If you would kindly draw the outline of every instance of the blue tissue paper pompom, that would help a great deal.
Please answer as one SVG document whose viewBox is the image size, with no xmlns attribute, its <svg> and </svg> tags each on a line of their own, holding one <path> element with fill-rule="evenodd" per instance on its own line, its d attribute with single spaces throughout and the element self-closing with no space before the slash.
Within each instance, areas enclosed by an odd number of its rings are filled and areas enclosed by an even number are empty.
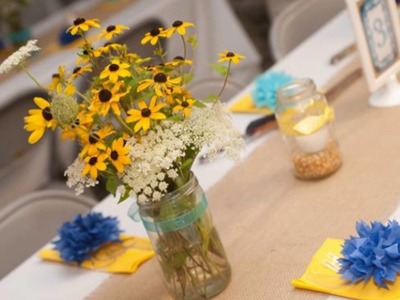
<svg viewBox="0 0 400 300">
<path fill-rule="evenodd" d="M 266 107 L 274 111 L 277 104 L 276 91 L 279 88 L 295 79 L 293 77 L 280 72 L 269 72 L 264 74 L 257 77 L 255 81 L 255 87 L 252 92 L 252 96 L 254 100 L 255 105 L 261 108 Z"/>
<path fill-rule="evenodd" d="M 372 222 L 370 226 L 362 221 L 358 221 L 356 227 L 359 237 L 351 237 L 345 240 L 341 253 L 344 256 L 338 260 L 342 267 L 339 272 L 344 280 L 350 281 L 352 283 L 356 283 L 362 281 L 367 282 L 372 276 L 375 283 L 381 287 L 388 288 L 387 283 L 393 283 L 397 275 L 400 271 L 400 227 L 397 221 L 390 221 L 386 226 L 377 221 Z"/>
<path fill-rule="evenodd" d="M 55 249 L 59 251 L 62 259 L 66 262 L 76 262 L 79 264 L 86 259 L 90 258 L 93 252 L 99 249 L 104 244 L 110 242 L 120 242 L 119 235 L 122 231 L 118 227 L 119 221 L 114 217 L 105 217 L 100 213 L 92 212 L 83 216 L 79 215 L 75 216 L 72 221 L 66 222 L 63 224 L 59 230 L 59 239 L 53 242 L 55 245 Z"/>
</svg>

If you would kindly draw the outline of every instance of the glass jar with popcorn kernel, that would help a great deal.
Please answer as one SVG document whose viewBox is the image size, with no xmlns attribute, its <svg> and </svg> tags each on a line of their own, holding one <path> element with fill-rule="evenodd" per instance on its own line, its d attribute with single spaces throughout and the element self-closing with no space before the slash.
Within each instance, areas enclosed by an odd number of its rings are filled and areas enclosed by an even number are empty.
<svg viewBox="0 0 400 300">
<path fill-rule="evenodd" d="M 289 148 L 295 176 L 302 179 L 317 179 L 325 177 L 335 172 L 342 165 L 342 159 L 337 139 L 335 135 L 333 126 L 334 114 L 333 110 L 329 105 L 324 95 L 317 91 L 314 83 L 311 79 L 303 78 L 291 82 L 283 86 L 276 91 L 278 100 L 278 104 L 275 110 L 275 113 L 279 128 Z"/>
</svg>

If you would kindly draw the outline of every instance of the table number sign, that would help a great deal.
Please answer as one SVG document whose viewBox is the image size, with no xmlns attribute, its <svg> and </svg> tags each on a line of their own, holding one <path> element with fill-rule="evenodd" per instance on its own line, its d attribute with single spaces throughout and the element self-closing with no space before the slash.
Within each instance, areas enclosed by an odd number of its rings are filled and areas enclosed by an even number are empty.
<svg viewBox="0 0 400 300">
<path fill-rule="evenodd" d="M 395 41 L 387 7 L 384 1 L 380 0 L 373 0 L 371 1 L 366 1 L 361 8 L 361 15 L 364 31 L 365 31 L 369 50 L 371 55 L 373 65 L 376 71 L 380 72 L 384 70 L 392 64 L 396 58 L 398 50 Z"/>
<path fill-rule="evenodd" d="M 400 85 L 396 76 L 400 69 L 400 23 L 396 5 L 394 0 L 346 0 L 354 28 L 358 47 L 361 57 L 364 74 L 367 80 L 369 89 L 371 93 L 369 101 L 371 106 L 380 107 L 387 107 L 400 105 Z"/>
</svg>

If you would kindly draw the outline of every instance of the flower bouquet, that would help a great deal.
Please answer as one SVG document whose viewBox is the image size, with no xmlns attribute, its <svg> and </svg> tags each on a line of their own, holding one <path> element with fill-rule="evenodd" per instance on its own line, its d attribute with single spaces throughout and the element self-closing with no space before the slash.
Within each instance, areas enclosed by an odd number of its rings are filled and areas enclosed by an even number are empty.
<svg viewBox="0 0 400 300">
<path fill-rule="evenodd" d="M 66 171 L 67 185 L 74 188 L 78 194 L 83 192 L 84 188 L 94 186 L 103 178 L 108 192 L 118 196 L 120 201 L 135 197 L 139 206 L 139 212 L 161 264 L 169 290 L 178 299 L 209 298 L 225 288 L 230 278 L 230 268 L 207 206 L 207 200 L 191 169 L 196 157 L 201 153 L 211 159 L 222 153 L 236 160 L 244 144 L 239 132 L 232 126 L 229 114 L 218 99 L 223 91 L 229 76 L 231 65 L 239 63 L 243 56 L 229 51 L 220 53 L 219 63 L 213 67 L 226 77 L 218 95 L 212 95 L 206 99 L 195 99 L 188 88 L 191 79 L 194 62 L 187 57 L 188 47 L 195 48 L 197 41 L 194 35 L 187 36 L 194 25 L 188 22 L 175 21 L 170 28 L 156 28 L 145 34 L 140 43 L 154 45 L 154 57 L 143 57 L 128 51 L 127 46 L 112 40 L 129 28 L 123 25 L 111 25 L 102 30 L 98 36 L 88 36 L 87 31 L 101 27 L 98 20 L 77 18 L 67 32 L 81 37 L 76 66 L 72 71 L 60 65 L 48 86 L 42 86 L 29 72 L 24 63 L 32 52 L 39 50 L 35 41 L 31 41 L 8 58 L 0 67 L 0 74 L 16 66 L 20 67 L 50 96 L 46 99 L 39 97 L 33 99 L 38 108 L 30 110 L 25 120 L 25 129 L 30 132 L 29 143 L 37 143 L 46 131 L 60 128 L 63 138 L 75 140 L 82 146 L 76 159 Z M 179 38 L 182 42 L 182 53 L 173 58 L 163 49 L 161 39 Z M 78 79 L 89 82 L 89 87 L 82 91 L 77 86 Z"/>
</svg>

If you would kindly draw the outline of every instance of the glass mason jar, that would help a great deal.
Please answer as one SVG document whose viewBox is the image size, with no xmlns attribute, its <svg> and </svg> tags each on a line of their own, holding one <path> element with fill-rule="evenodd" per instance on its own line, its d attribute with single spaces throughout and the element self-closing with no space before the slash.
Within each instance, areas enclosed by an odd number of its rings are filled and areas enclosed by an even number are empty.
<svg viewBox="0 0 400 300">
<path fill-rule="evenodd" d="M 335 172 L 342 165 L 342 160 L 337 140 L 335 136 L 333 126 L 334 114 L 333 110 L 328 104 L 324 95 L 316 91 L 316 87 L 312 79 L 304 78 L 292 82 L 283 86 L 276 91 L 278 102 L 275 113 L 279 128 L 289 148 L 295 176 L 302 179 L 316 179 L 325 177 Z"/>
<path fill-rule="evenodd" d="M 230 282 L 231 274 L 231 269 L 207 205 L 207 199 L 195 176 L 192 174 L 190 180 L 177 190 L 166 195 L 159 201 L 144 205 L 139 205 L 139 214 L 146 229 L 159 262 L 164 273 L 164 277 L 169 291 L 175 299 L 208 299 L 224 290 Z"/>
</svg>

